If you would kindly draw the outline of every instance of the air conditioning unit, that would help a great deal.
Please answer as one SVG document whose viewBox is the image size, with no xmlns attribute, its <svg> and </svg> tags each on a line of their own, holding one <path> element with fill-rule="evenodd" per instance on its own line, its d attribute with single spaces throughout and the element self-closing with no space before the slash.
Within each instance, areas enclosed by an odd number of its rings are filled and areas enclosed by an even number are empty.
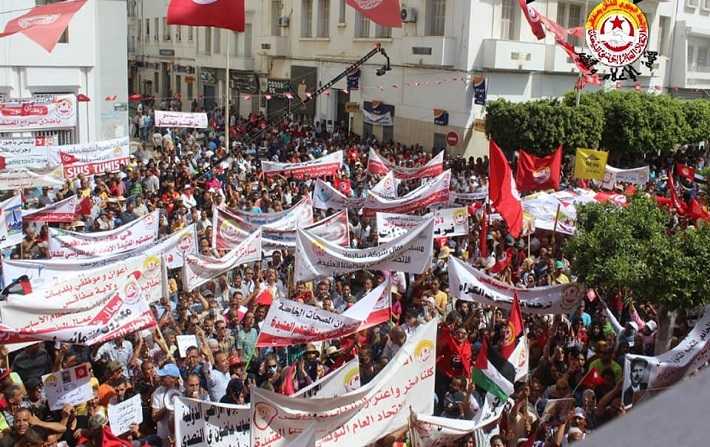
<svg viewBox="0 0 710 447">
<path fill-rule="evenodd" d="M 400 13 L 400 17 L 403 23 L 416 23 L 417 17 L 417 13 L 416 9 L 409 7 L 402 7 Z"/>
<path fill-rule="evenodd" d="M 281 16 L 280 18 L 279 16 L 279 26 L 285 28 L 289 27 L 289 21 L 290 23 L 289 17 L 285 16 Z"/>
</svg>

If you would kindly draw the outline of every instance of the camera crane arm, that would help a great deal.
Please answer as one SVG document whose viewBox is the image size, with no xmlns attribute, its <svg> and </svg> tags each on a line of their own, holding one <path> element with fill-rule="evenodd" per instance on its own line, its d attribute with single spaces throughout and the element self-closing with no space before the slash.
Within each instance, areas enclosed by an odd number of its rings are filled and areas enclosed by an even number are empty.
<svg viewBox="0 0 710 447">
<path fill-rule="evenodd" d="M 386 61 L 385 65 L 377 73 L 381 75 L 390 70 L 390 58 L 378 42 L 375 47 L 359 60 L 349 66 L 345 70 L 313 92 L 304 99 L 300 99 L 294 106 L 297 107 L 303 105 L 316 98 L 324 92 L 332 87 L 336 83 L 345 77 L 353 73 L 366 62 L 377 54 L 381 54 L 385 57 Z M 288 116 L 291 113 L 287 110 L 278 118 L 267 125 L 267 126 L 248 138 L 249 143 L 254 141 L 265 132 L 281 124 Z"/>
</svg>

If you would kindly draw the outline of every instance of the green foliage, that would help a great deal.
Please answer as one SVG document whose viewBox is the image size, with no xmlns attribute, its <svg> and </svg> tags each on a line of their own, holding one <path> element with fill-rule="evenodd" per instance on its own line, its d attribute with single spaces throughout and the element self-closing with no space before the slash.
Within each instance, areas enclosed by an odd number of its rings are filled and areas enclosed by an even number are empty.
<svg viewBox="0 0 710 447">
<path fill-rule="evenodd" d="M 495 139 L 504 150 L 509 152 L 523 147 L 538 155 L 544 155 L 553 151 L 561 143 L 570 154 L 578 147 L 601 148 L 610 151 L 612 161 L 622 167 L 628 165 L 637 166 L 639 158 L 660 153 L 670 153 L 683 144 L 710 140 L 710 101 L 704 100 L 682 101 L 667 95 L 656 95 L 636 92 L 608 91 L 598 91 L 580 95 L 580 106 L 576 106 L 576 94 L 569 93 L 561 100 L 541 100 L 522 103 L 512 103 L 502 100 L 493 101 L 487 108 L 486 132 L 489 137 Z"/>
<path fill-rule="evenodd" d="M 579 147 L 598 148 L 603 126 L 602 109 L 594 105 L 577 108 L 561 104 L 553 100 L 541 100 L 524 103 L 511 103 L 505 100 L 500 99 L 487 104 L 486 132 L 489 138 L 493 138 L 503 150 L 510 153 L 520 148 L 537 155 L 546 155 L 554 151 L 561 143 L 567 152 L 572 153 Z"/>
<path fill-rule="evenodd" d="M 658 207 L 652 199 L 637 195 L 626 208 L 616 208 L 610 205 L 593 203 L 578 208 L 576 235 L 568 243 L 565 249 L 567 255 L 571 260 L 573 271 L 582 282 L 601 291 L 607 295 L 621 290 L 639 300 L 652 303 L 671 310 L 677 310 L 695 306 L 710 301 L 710 227 L 706 226 L 695 229 L 681 231 L 668 235 L 669 215 Z"/>
</svg>

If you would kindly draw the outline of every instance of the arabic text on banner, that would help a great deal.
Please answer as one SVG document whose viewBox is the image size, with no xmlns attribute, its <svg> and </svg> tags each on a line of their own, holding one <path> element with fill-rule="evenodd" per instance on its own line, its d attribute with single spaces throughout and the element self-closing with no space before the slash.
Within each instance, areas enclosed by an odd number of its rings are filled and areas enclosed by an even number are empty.
<svg viewBox="0 0 710 447">
<path fill-rule="evenodd" d="M 154 113 L 155 119 L 155 127 L 182 128 L 196 128 L 203 129 L 208 127 L 208 119 L 207 114 L 203 112 L 197 113 L 184 112 L 166 111 L 160 111 L 156 110 Z"/>
<path fill-rule="evenodd" d="M 313 207 L 319 209 L 331 209 L 338 210 L 357 209 L 361 208 L 365 205 L 366 199 L 358 197 L 347 197 L 331 185 L 323 180 L 317 179 L 313 193 Z"/>
<path fill-rule="evenodd" d="M 706 306 L 703 315 L 697 322 L 689 334 L 674 348 L 658 356 L 644 356 L 627 354 L 625 358 L 624 373 L 624 382 L 622 390 L 622 398 L 624 405 L 633 405 L 641 399 L 647 399 L 646 392 L 662 390 L 674 384 L 687 375 L 692 373 L 710 360 L 710 306 Z"/>
<path fill-rule="evenodd" d="M 96 175 L 118 171 L 129 162 L 129 140 L 127 136 L 119 138 L 89 143 L 54 146 L 48 147 L 50 165 L 64 165 L 64 175 L 68 180 L 81 175 Z"/>
<path fill-rule="evenodd" d="M 70 128 L 76 127 L 77 121 L 77 100 L 74 94 L 30 98 L 12 99 L 0 102 L 0 132 L 12 132 L 32 130 L 40 130 Z"/>
<path fill-rule="evenodd" d="M 47 398 L 49 406 L 51 411 L 61 410 L 65 404 L 74 405 L 78 405 L 94 398 L 93 390 L 90 382 L 91 378 L 91 368 L 89 363 L 82 364 L 42 376 L 42 380 L 44 387 L 44 392 Z"/>
<path fill-rule="evenodd" d="M 404 196 L 392 199 L 381 197 L 369 190 L 365 205 L 364 206 L 366 215 L 373 215 L 378 211 L 404 214 L 438 204 L 447 204 L 449 200 L 449 190 L 451 175 L 451 171 L 447 170 Z"/>
<path fill-rule="evenodd" d="M 422 216 L 385 213 L 377 212 L 376 223 L 379 243 L 385 243 L 403 235 L 414 228 L 429 216 Z M 432 213 L 434 218 L 434 237 L 444 237 L 463 236 L 468 235 L 468 210 L 465 207 L 461 208 L 450 208 L 437 210 Z"/>
<path fill-rule="evenodd" d="M 401 181 L 395 177 L 393 172 L 389 171 L 378 183 L 373 186 L 370 190 L 382 197 L 391 198 L 396 198 L 398 194 L 398 187 Z"/>
<path fill-rule="evenodd" d="M 384 175 L 389 171 L 393 173 L 394 177 L 401 180 L 416 179 L 436 176 L 442 173 L 444 169 L 444 151 L 442 150 L 422 167 L 409 168 L 396 166 L 385 160 L 372 148 L 370 148 L 367 168 L 369 172 L 373 174 Z"/>
<path fill-rule="evenodd" d="M 332 244 L 305 231 L 299 229 L 297 235 L 296 256 L 294 281 L 306 281 L 321 277 L 347 273 L 364 269 L 388 271 L 401 271 L 407 273 L 421 273 L 429 267 L 431 263 L 433 246 L 433 218 L 430 218 L 411 231 L 401 237 L 379 246 L 360 250 L 356 249 L 348 249 Z"/>
<path fill-rule="evenodd" d="M 584 288 L 578 283 L 523 289 L 512 287 L 493 278 L 455 257 L 449 257 L 448 270 L 450 289 L 450 293 L 457 298 L 467 301 L 474 301 L 486 305 L 490 305 L 510 309 L 514 293 L 517 292 L 522 310 L 526 313 L 543 314 L 569 314 L 577 308 L 584 292 Z"/>
<path fill-rule="evenodd" d="M 238 266 L 260 260 L 262 255 L 261 244 L 261 229 L 253 233 L 241 243 L 221 258 L 199 255 L 186 255 L 183 270 L 183 285 L 186 290 L 190 291 L 212 279 Z"/>
<path fill-rule="evenodd" d="M 220 208 L 213 208 L 213 246 L 220 250 L 229 250 L 239 244 L 259 227 L 245 223 L 240 217 Z M 324 219 L 302 228 L 328 241 L 341 246 L 348 247 L 350 243 L 347 211 L 343 210 Z M 282 230 L 272 229 L 273 224 L 262 226 L 262 250 L 268 255 L 277 250 L 294 250 L 296 243 L 296 230 Z"/>
<path fill-rule="evenodd" d="M 246 405 L 234 405 L 213 403 L 179 396 L 175 400 L 174 418 L 175 422 L 175 437 L 176 447 L 249 447 L 250 407 Z"/>
<path fill-rule="evenodd" d="M 239 209 L 229 209 L 226 211 L 239 216 L 247 223 L 251 225 L 283 230 L 295 229 L 298 227 L 304 227 L 313 223 L 313 218 L 312 201 L 310 197 L 306 196 L 296 204 L 288 209 L 276 212 L 264 213 L 256 213 Z"/>
<path fill-rule="evenodd" d="M 278 162 L 262 161 L 262 170 L 267 177 L 279 174 L 288 177 L 292 177 L 298 179 L 303 179 L 306 175 L 311 178 L 335 175 L 342 168 L 343 158 L 343 151 L 338 151 L 317 159 L 299 163 L 282 163 Z"/>
<path fill-rule="evenodd" d="M 47 169 L 49 166 L 49 152 L 46 147 L 36 146 L 32 145 L 28 146 L 18 145 L 0 145 L 0 157 L 4 163 L 4 170 L 11 171 L 15 171 L 21 169 Z"/>
<path fill-rule="evenodd" d="M 379 324 L 389 320 L 389 308 L 391 301 L 391 288 L 389 280 L 372 290 L 343 314 L 333 313 L 318 307 L 300 303 L 296 301 L 279 299 L 273 301 L 263 322 L 257 341 L 256 347 L 274 346 L 287 346 L 327 340 L 351 335 L 372 325 Z"/>
<path fill-rule="evenodd" d="M 0 191 L 14 191 L 22 189 L 42 187 L 61 188 L 65 185 L 64 171 L 62 166 L 57 166 L 44 169 L 37 170 L 25 168 L 21 168 L 11 171 L 4 171 L 0 172 Z"/>
<path fill-rule="evenodd" d="M 361 387 L 359 368 L 359 361 L 357 355 L 351 360 L 344 364 L 339 368 L 306 387 L 299 390 L 293 397 L 306 397 L 329 398 L 339 396 L 348 393 Z"/>
<path fill-rule="evenodd" d="M 139 248 L 146 248 L 157 242 L 159 227 L 159 211 L 156 210 L 127 224 L 121 226 L 113 230 L 90 233 L 82 233 L 56 228 L 49 228 L 49 253 L 52 258 L 61 258 L 65 259 L 109 256 Z"/>
<path fill-rule="evenodd" d="M 327 399 L 309 399 L 288 397 L 262 389 L 253 389 L 252 396 L 251 445 L 268 445 L 272 447 L 305 446 L 329 447 L 339 445 L 365 446 L 406 425 L 411 410 L 428 415 L 433 411 L 434 377 L 436 354 L 436 331 L 438 319 L 419 327 L 408 339 L 389 363 L 367 384 L 352 392 Z"/>
<path fill-rule="evenodd" d="M 74 220 L 76 207 L 78 202 L 76 194 L 63 200 L 53 203 L 38 209 L 23 210 L 23 220 L 27 222 L 70 223 Z"/>
<path fill-rule="evenodd" d="M 604 179 L 602 185 L 603 188 L 608 189 L 613 189 L 617 182 L 631 183 L 642 187 L 646 185 L 650 177 L 649 166 L 630 169 L 621 169 L 606 165 Z"/>
<path fill-rule="evenodd" d="M 65 293 L 66 285 L 71 286 L 70 281 L 59 285 L 61 294 L 47 298 L 45 293 L 39 292 L 24 296 L 10 295 L 0 308 L 2 319 L 0 326 L 0 343 L 14 343 L 34 340 L 57 341 L 85 345 L 93 345 L 146 328 L 154 327 L 156 323 L 139 279 L 144 273 L 135 270 L 122 273 L 115 281 L 112 287 L 104 288 L 95 287 L 88 283 L 78 283 L 78 290 L 75 294 Z M 159 278 L 157 288 L 161 290 L 162 280 L 160 259 L 152 274 Z M 103 279 L 102 274 L 97 273 L 95 277 L 97 281 Z M 82 284 L 86 285 L 86 292 L 82 291 Z"/>
</svg>

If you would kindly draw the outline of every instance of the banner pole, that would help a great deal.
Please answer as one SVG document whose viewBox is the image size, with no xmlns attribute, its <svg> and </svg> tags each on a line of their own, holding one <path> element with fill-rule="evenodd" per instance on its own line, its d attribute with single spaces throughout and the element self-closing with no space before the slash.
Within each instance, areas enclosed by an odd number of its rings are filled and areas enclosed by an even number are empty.
<svg viewBox="0 0 710 447">
<path fill-rule="evenodd" d="M 555 219 L 553 228 L 552 241 L 552 249 L 555 250 L 556 234 L 556 229 L 557 229 L 561 204 L 558 204 L 556 211 Z"/>
<path fill-rule="evenodd" d="M 230 67 L 231 40 L 232 36 L 232 32 L 228 32 L 226 48 L 226 95 L 225 106 L 226 104 L 225 115 L 225 143 L 227 154 L 229 154 L 230 150 L 230 100 L 231 90 Z M 218 29 L 220 33 L 222 29 Z"/>
</svg>

